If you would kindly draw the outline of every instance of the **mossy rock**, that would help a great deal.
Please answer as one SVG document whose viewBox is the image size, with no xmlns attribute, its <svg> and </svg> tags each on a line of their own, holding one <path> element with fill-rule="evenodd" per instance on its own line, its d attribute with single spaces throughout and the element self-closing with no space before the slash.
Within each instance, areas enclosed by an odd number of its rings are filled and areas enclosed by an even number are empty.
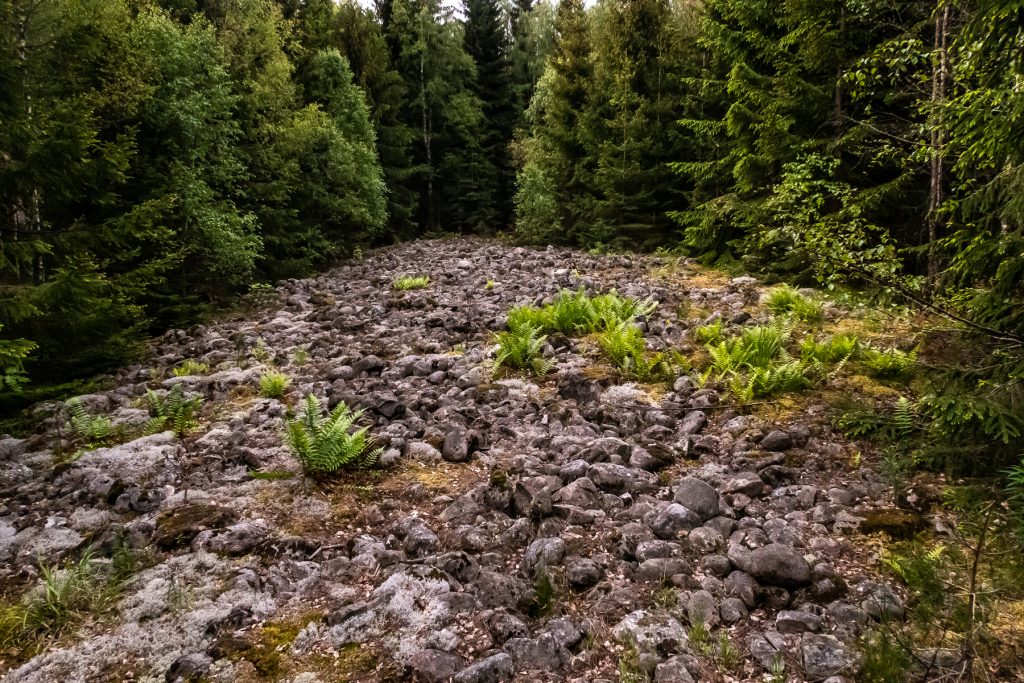
<svg viewBox="0 0 1024 683">
<path fill-rule="evenodd" d="M 915 536 L 927 526 L 923 517 L 918 513 L 911 511 L 896 509 L 883 509 L 855 513 L 863 520 L 860 525 L 860 532 L 867 534 L 879 532 L 884 533 L 894 539 L 909 539 Z"/>
<path fill-rule="evenodd" d="M 202 531 L 210 529 L 221 528 L 238 520 L 238 514 L 232 510 L 221 506 L 204 503 L 195 503 L 180 506 L 160 513 L 157 518 L 154 540 L 161 547 L 169 549 L 189 543 Z"/>
</svg>

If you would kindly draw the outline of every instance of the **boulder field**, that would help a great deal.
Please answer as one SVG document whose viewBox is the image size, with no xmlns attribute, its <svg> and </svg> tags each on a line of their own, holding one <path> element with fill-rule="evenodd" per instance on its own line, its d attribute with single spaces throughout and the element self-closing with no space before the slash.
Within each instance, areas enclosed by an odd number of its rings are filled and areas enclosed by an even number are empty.
<svg viewBox="0 0 1024 683">
<path fill-rule="evenodd" d="M 416 241 L 375 251 L 313 279 L 283 282 L 267 305 L 152 340 L 148 361 L 114 374 L 109 389 L 80 398 L 89 413 L 106 415 L 127 439 L 62 463 L 54 451 L 61 406 L 51 402 L 34 407 L 35 434 L 0 440 L 0 578 L 7 593 L 33 590 L 41 564 L 53 566 L 91 551 L 99 563 L 126 546 L 139 561 L 113 606 L 36 649 L 0 661 L 3 683 L 69 681 L 409 681 L 483 683 L 506 681 L 731 681 L 762 680 L 855 681 L 862 635 L 881 620 L 902 617 L 904 595 L 876 572 L 877 560 L 857 528 L 867 513 L 885 508 L 890 492 L 829 424 L 822 405 L 808 401 L 775 423 L 733 404 L 725 389 L 684 376 L 664 385 L 634 384 L 600 359 L 592 340 L 551 335 L 543 351 L 553 368 L 545 378 L 493 372 L 494 339 L 512 305 L 549 303 L 563 288 L 655 299 L 658 309 L 640 322 L 651 349 L 697 349 L 691 329 L 716 318 L 732 330 L 766 320 L 757 303 L 764 288 L 753 278 L 711 277 L 663 258 L 517 248 L 481 238 Z M 378 468 L 309 481 L 282 441 L 284 421 L 306 393 L 366 410 L 361 420 L 383 450 Z M 171 432 L 142 436 L 146 390 L 167 391 L 176 384 L 205 398 L 197 431 L 180 443 Z M 260 397 L 258 379 L 272 366 L 292 377 L 283 400 Z M 430 275 L 429 287 L 401 292 L 390 286 L 397 275 Z M 206 367 L 204 374 L 172 375 L 188 359 Z"/>
</svg>

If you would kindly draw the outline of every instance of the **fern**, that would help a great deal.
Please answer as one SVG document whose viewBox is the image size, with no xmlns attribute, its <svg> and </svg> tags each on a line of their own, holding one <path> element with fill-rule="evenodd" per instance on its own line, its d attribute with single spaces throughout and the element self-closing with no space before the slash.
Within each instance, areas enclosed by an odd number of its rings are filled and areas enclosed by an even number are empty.
<svg viewBox="0 0 1024 683">
<path fill-rule="evenodd" d="M 153 434 L 168 430 L 173 432 L 176 438 L 181 439 L 186 436 L 198 426 L 196 416 L 202 405 L 204 399 L 200 396 L 186 397 L 182 384 L 176 384 L 165 396 L 161 397 L 152 390 L 147 390 L 147 400 L 149 404 L 151 418 L 144 428 L 145 434 Z"/>
<path fill-rule="evenodd" d="M 343 468 L 366 467 L 376 463 L 383 449 L 369 449 L 368 426 L 352 431 L 352 427 L 364 411 L 352 411 L 343 401 L 325 417 L 322 413 L 321 403 L 314 395 L 308 394 L 304 400 L 301 413 L 296 419 L 288 421 L 285 432 L 285 442 L 308 474 L 316 476 L 333 473 Z"/>
<path fill-rule="evenodd" d="M 193 359 L 187 359 L 178 366 L 173 369 L 172 374 L 177 377 L 206 374 L 209 370 L 209 366 L 205 363 L 200 362 Z"/>
<path fill-rule="evenodd" d="M 291 383 L 291 379 L 286 375 L 277 371 L 271 370 L 260 376 L 259 380 L 260 392 L 263 397 L 268 398 L 279 398 L 283 397 Z"/>
<path fill-rule="evenodd" d="M 638 317 L 649 315 L 656 307 L 656 302 L 649 299 L 639 301 L 618 295 L 614 290 L 591 298 L 582 290 L 574 292 L 566 290 L 561 292 L 552 304 L 541 308 L 526 306 L 515 307 L 509 312 L 507 325 L 510 330 L 527 325 L 537 328 L 540 333 L 559 333 L 571 336 L 603 331 L 622 323 L 634 322 Z"/>
<path fill-rule="evenodd" d="M 694 333 L 697 341 L 704 344 L 718 344 L 724 339 L 723 324 L 721 320 L 717 320 L 712 323 L 697 328 Z"/>
<path fill-rule="evenodd" d="M 872 375 L 879 378 L 901 378 L 910 374 L 916 362 L 918 351 L 917 347 L 906 353 L 894 347 L 881 351 L 871 348 L 867 348 L 865 356 L 865 364 Z"/>
<path fill-rule="evenodd" d="M 551 368 L 551 364 L 541 356 L 541 351 L 547 336 L 541 335 L 538 328 L 527 323 L 520 323 L 506 331 L 499 333 L 496 337 L 498 347 L 495 362 L 495 368 L 510 367 L 531 372 L 538 376 L 544 376 Z"/>
<path fill-rule="evenodd" d="M 820 303 L 806 297 L 787 284 L 772 290 L 769 294 L 767 300 L 767 305 L 770 310 L 777 315 L 788 314 L 804 322 L 816 322 L 821 320 L 823 316 L 823 309 Z"/>
<path fill-rule="evenodd" d="M 79 399 L 74 398 L 67 401 L 66 405 L 69 413 L 67 428 L 72 439 L 82 444 L 81 449 L 76 453 L 75 458 L 83 452 L 109 445 L 114 439 L 115 431 L 109 417 L 102 415 L 92 415 L 87 412 Z"/>
</svg>

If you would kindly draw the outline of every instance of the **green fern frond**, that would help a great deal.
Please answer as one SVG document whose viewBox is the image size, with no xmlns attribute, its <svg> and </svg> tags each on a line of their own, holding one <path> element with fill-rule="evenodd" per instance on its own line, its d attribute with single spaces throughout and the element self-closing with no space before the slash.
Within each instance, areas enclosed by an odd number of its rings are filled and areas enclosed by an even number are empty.
<svg viewBox="0 0 1024 683">
<path fill-rule="evenodd" d="M 312 475 L 330 474 L 344 468 L 371 466 L 379 459 L 382 449 L 368 450 L 368 427 L 351 430 L 355 423 L 363 414 L 362 410 L 352 411 L 345 402 L 340 403 L 325 416 L 320 401 L 310 393 L 303 401 L 301 411 L 297 418 L 287 421 L 284 437 L 285 443 L 300 462 L 306 472 Z"/>
</svg>

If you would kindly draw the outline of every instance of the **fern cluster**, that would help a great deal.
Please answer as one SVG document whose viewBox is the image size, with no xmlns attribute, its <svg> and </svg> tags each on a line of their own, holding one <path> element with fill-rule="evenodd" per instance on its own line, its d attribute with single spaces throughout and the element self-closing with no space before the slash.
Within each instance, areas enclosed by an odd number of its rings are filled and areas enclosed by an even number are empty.
<svg viewBox="0 0 1024 683">
<path fill-rule="evenodd" d="M 368 426 L 353 430 L 353 426 L 364 411 L 352 411 L 343 401 L 325 416 L 319 400 L 310 393 L 304 399 L 300 414 L 293 420 L 288 421 L 285 432 L 286 443 L 307 474 L 315 476 L 330 474 L 343 468 L 364 467 L 375 464 L 383 449 L 369 449 Z"/>
<path fill-rule="evenodd" d="M 710 375 L 727 382 L 732 393 L 741 400 L 746 401 L 773 394 L 800 391 L 811 386 L 818 366 L 813 363 L 793 359 L 786 348 L 790 335 L 788 327 L 782 324 L 746 328 L 740 335 L 714 344 L 707 344 L 706 349 L 710 359 L 710 365 L 703 379 Z"/>
<path fill-rule="evenodd" d="M 176 377 L 195 375 L 200 375 L 209 372 L 209 368 L 208 364 L 192 359 L 187 359 L 172 370 L 172 374 Z"/>
<path fill-rule="evenodd" d="M 92 415 L 87 412 L 79 399 L 74 398 L 67 401 L 66 405 L 69 415 L 67 426 L 72 439 L 82 444 L 82 449 L 89 450 L 109 445 L 116 433 L 108 416 L 102 415 Z"/>
<path fill-rule="evenodd" d="M 581 290 L 575 292 L 565 291 L 561 292 L 553 303 L 543 307 L 523 306 L 512 309 L 508 316 L 509 329 L 524 325 L 536 327 L 541 333 L 559 333 L 567 335 L 579 335 L 602 331 L 623 322 L 631 322 L 652 312 L 657 304 L 651 300 L 636 300 L 621 296 L 613 290 L 604 294 L 591 297 Z"/>
<path fill-rule="evenodd" d="M 783 285 L 770 291 L 766 302 L 768 308 L 776 315 L 791 315 L 802 322 L 816 322 L 821 320 L 823 316 L 823 309 L 821 304 L 803 295 L 796 289 L 788 285 Z"/>
<path fill-rule="evenodd" d="M 510 326 L 508 330 L 496 334 L 497 350 L 495 362 L 495 369 L 507 367 L 530 372 L 538 376 L 544 376 L 551 368 L 551 364 L 542 357 L 542 349 L 547 337 L 541 334 L 538 327 L 524 322 L 520 322 Z"/>
<path fill-rule="evenodd" d="M 617 367 L 625 373 L 633 376 L 642 381 L 670 378 L 681 372 L 690 370 L 689 362 L 679 353 L 647 353 L 646 344 L 642 331 L 634 324 L 627 322 L 620 322 L 603 331 L 599 337 L 599 346 L 606 357 Z"/>
<path fill-rule="evenodd" d="M 815 361 L 826 364 L 838 364 L 857 359 L 861 353 L 861 344 L 859 338 L 852 334 L 838 334 L 820 342 L 816 341 L 810 334 L 805 338 L 801 346 L 801 358 L 806 361 Z"/>
<path fill-rule="evenodd" d="M 880 436 L 890 440 L 900 440 L 910 438 L 922 431 L 922 420 L 917 404 L 905 397 L 901 397 L 890 407 L 858 407 L 846 410 L 836 419 L 836 425 L 846 436 L 854 438 L 866 436 Z"/>
<path fill-rule="evenodd" d="M 721 320 L 717 320 L 709 324 L 698 327 L 694 332 L 696 340 L 703 344 L 717 344 L 724 339 L 724 335 L 723 324 Z"/>
<path fill-rule="evenodd" d="M 894 347 L 888 349 L 880 350 L 869 347 L 864 352 L 864 364 L 872 375 L 879 378 L 893 379 L 906 377 L 912 372 L 917 360 L 918 348 L 906 352 Z"/>
<path fill-rule="evenodd" d="M 197 395 L 191 396 L 186 396 L 182 384 L 176 384 L 165 396 L 161 396 L 152 390 L 147 391 L 147 399 L 151 416 L 144 428 L 145 434 L 153 434 L 168 430 L 173 432 L 176 438 L 182 439 L 198 426 L 197 415 L 203 403 L 203 398 Z"/>
</svg>

